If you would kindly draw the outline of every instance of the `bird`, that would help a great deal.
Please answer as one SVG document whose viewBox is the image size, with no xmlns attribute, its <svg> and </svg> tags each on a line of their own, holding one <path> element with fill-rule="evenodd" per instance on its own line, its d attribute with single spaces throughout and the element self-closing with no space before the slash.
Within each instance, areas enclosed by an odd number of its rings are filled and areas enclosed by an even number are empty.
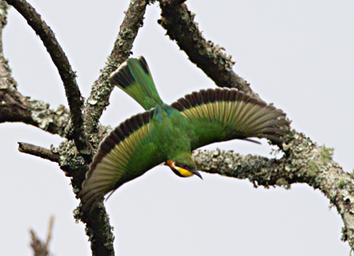
<svg viewBox="0 0 354 256">
<path fill-rule="evenodd" d="M 90 165 L 81 189 L 79 193 L 83 209 L 91 209 L 109 193 L 108 197 L 118 188 L 129 181 L 135 179 L 154 167 L 160 164 L 166 165 L 177 175 L 181 177 L 201 176 L 192 157 L 192 151 L 198 148 L 212 143 L 236 139 L 255 141 L 250 138 L 266 138 L 274 144 L 280 145 L 286 132 L 289 128 L 289 122 L 284 112 L 267 103 L 246 94 L 236 89 L 225 88 L 205 89 L 188 94 L 169 105 L 160 98 L 148 65 L 143 56 L 135 58 L 129 58 L 116 69 L 109 78 L 111 84 L 118 87 L 130 96 L 144 108 L 145 112 L 135 115 L 123 122 L 114 129 L 101 141 Z"/>
</svg>

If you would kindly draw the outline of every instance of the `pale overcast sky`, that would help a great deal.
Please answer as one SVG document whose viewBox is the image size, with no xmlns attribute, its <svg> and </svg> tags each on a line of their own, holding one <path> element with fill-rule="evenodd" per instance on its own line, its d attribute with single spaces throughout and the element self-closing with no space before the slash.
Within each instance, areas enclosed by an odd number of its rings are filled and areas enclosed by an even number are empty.
<svg viewBox="0 0 354 256">
<path fill-rule="evenodd" d="M 279 188 L 255 189 L 250 182 L 205 174 L 203 182 L 197 178 L 181 179 L 165 167 L 158 167 L 120 189 L 106 202 L 116 238 L 115 245 L 117 255 L 156 255 L 231 256 L 235 255 L 298 256 L 349 256 L 349 245 L 340 241 L 342 223 L 340 217 L 321 193 L 305 185 L 295 185 L 289 190 Z M 236 59 L 235 71 L 249 81 L 256 92 L 285 111 L 293 122 L 293 126 L 321 144 L 335 148 L 334 158 L 348 171 L 354 168 L 353 148 L 354 110 L 354 2 L 349 0 L 332 1 L 326 0 L 263 0 L 211 1 L 189 0 L 187 5 L 195 12 L 198 23 L 207 38 L 223 46 Z M 0 124 L 0 148 L 2 164 L 0 175 L 0 185 L 2 208 L 0 222 L 0 255 L 31 255 L 28 230 L 31 226 L 44 238 L 50 214 L 56 216 L 51 250 L 54 255 L 89 255 L 89 247 L 82 223 L 74 223 L 72 212 L 78 203 L 71 191 L 70 182 L 55 164 L 17 152 L 17 142 L 22 141 L 45 146 L 59 145 L 60 138 L 22 124 Z M 30 0 L 53 29 L 77 72 L 80 87 L 86 98 L 111 49 L 128 0 L 85 1 L 60 1 Z M 144 26 L 140 31 L 133 50 L 134 55 L 145 55 L 162 98 L 170 102 L 192 91 L 215 86 L 213 82 L 189 62 L 185 54 L 165 35 L 165 31 L 156 22 L 159 17 L 159 8 L 155 5 L 148 8 Z M 4 49 L 22 94 L 50 102 L 53 107 L 66 102 L 59 77 L 40 41 L 15 10 L 11 9 L 4 37 Z M 142 110 L 135 102 L 117 88 L 111 95 L 111 104 L 101 119 L 102 123 L 115 126 L 125 119 Z M 243 153 L 269 154 L 270 146 L 235 141 L 210 145 L 209 148 L 231 149 Z"/>
</svg>

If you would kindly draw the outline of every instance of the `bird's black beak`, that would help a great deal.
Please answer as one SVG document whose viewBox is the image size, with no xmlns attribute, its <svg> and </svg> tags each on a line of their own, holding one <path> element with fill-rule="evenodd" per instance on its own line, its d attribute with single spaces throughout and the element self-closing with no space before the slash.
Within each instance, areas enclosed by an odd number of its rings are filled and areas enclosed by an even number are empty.
<svg viewBox="0 0 354 256">
<path fill-rule="evenodd" d="M 201 174 L 199 174 L 201 173 L 196 170 L 193 170 L 192 173 L 197 176 L 201 179 L 203 180 L 203 178 Z"/>
</svg>

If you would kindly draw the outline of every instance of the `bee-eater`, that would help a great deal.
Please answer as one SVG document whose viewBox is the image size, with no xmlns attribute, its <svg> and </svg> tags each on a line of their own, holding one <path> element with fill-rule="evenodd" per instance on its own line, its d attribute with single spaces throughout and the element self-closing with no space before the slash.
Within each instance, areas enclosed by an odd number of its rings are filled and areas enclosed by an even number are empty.
<svg viewBox="0 0 354 256">
<path fill-rule="evenodd" d="M 289 125 L 284 113 L 274 107 L 247 95 L 235 89 L 220 88 L 203 90 L 189 94 L 169 105 L 162 101 L 157 91 L 147 63 L 143 57 L 130 58 L 121 65 L 110 77 L 110 82 L 123 90 L 141 105 L 146 111 L 130 118 L 123 122 L 106 136 L 100 144 L 97 152 L 93 159 L 79 195 L 82 201 L 83 208 L 90 208 L 108 193 L 113 192 L 123 184 L 143 174 L 158 164 L 163 163 L 169 167 L 177 176 L 186 177 L 194 175 L 201 177 L 192 158 L 192 150 L 211 143 L 235 139 L 246 139 L 251 137 L 266 138 L 277 144 L 281 143 L 283 136 Z"/>
</svg>

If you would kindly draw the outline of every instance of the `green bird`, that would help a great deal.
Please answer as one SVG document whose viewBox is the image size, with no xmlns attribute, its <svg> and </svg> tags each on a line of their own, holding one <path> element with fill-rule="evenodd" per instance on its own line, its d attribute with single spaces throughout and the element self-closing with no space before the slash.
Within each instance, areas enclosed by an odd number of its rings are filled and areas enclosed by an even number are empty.
<svg viewBox="0 0 354 256">
<path fill-rule="evenodd" d="M 106 136 L 100 144 L 97 152 L 93 159 L 79 195 L 81 199 L 83 208 L 87 209 L 92 207 L 109 192 L 113 193 L 118 187 L 131 180 L 140 176 L 155 166 L 164 163 L 177 175 L 181 177 L 188 177 L 194 175 L 201 177 L 192 158 L 192 151 L 207 144 L 234 139 L 247 139 L 251 137 L 266 138 L 277 144 L 282 143 L 282 137 L 290 125 L 283 112 L 270 105 L 246 95 L 235 89 L 220 88 L 203 90 L 189 94 L 169 105 L 162 101 L 157 91 L 147 63 L 143 57 L 138 58 L 130 58 L 119 67 L 110 77 L 110 82 L 123 90 L 141 105 L 146 111 L 130 118 L 123 122 Z"/>
</svg>

